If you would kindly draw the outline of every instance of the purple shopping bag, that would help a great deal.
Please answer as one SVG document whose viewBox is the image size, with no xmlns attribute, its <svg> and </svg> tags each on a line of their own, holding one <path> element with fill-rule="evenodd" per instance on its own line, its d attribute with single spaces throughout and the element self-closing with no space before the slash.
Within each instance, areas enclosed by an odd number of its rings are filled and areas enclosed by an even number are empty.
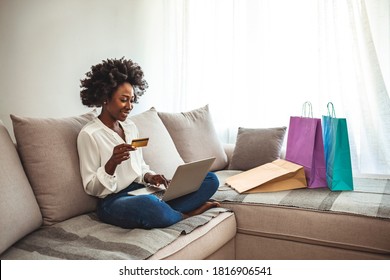
<svg viewBox="0 0 390 280">
<path fill-rule="evenodd" d="M 322 132 L 321 119 L 312 117 L 312 111 L 310 102 L 304 102 L 304 108 L 309 105 L 309 110 L 311 117 L 304 116 L 300 117 L 290 117 L 290 122 L 287 141 L 286 160 L 290 161 L 303 166 L 305 171 L 306 179 L 308 184 L 308 188 L 312 188 L 327 187 L 326 172 L 326 167 Z"/>
</svg>

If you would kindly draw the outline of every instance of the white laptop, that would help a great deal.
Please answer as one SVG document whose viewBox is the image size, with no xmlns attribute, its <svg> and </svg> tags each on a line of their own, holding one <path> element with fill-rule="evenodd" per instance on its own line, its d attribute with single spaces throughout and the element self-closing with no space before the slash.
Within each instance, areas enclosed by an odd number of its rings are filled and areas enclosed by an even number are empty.
<svg viewBox="0 0 390 280">
<path fill-rule="evenodd" d="M 167 201 L 180 197 L 198 190 L 206 176 L 211 166 L 215 160 L 215 157 L 212 157 L 180 165 L 176 170 L 170 183 L 167 189 L 162 186 L 149 186 L 136 190 L 128 192 L 129 195 L 137 195 L 157 193 L 158 191 L 159 196 L 162 200 Z"/>
</svg>

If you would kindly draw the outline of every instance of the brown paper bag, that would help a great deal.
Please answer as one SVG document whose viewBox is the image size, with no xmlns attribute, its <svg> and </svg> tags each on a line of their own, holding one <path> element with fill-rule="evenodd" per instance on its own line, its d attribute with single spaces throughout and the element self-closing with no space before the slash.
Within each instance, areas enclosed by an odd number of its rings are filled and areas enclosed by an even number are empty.
<svg viewBox="0 0 390 280">
<path fill-rule="evenodd" d="M 224 182 L 240 193 L 246 193 L 269 192 L 279 191 L 302 188 L 306 188 L 307 184 L 303 166 L 281 159 L 271 162 L 230 177 Z"/>
</svg>

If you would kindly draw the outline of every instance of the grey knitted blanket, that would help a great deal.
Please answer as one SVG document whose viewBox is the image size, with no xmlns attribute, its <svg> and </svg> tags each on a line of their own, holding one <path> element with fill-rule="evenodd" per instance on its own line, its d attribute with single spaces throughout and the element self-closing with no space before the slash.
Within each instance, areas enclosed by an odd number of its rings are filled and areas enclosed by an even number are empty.
<svg viewBox="0 0 390 280">
<path fill-rule="evenodd" d="M 82 215 L 54 225 L 37 230 L 19 241 L 1 255 L 1 259 L 64 259 L 79 260 L 84 259 L 88 260 L 99 259 L 105 260 L 126 259 L 146 259 L 162 248 L 168 245 L 177 239 L 180 235 L 189 233 L 198 227 L 203 225 L 221 213 L 229 210 L 222 208 L 213 208 L 200 215 L 191 217 L 166 228 L 146 230 L 140 229 L 124 229 L 99 222 L 95 214 L 90 214 Z"/>
</svg>

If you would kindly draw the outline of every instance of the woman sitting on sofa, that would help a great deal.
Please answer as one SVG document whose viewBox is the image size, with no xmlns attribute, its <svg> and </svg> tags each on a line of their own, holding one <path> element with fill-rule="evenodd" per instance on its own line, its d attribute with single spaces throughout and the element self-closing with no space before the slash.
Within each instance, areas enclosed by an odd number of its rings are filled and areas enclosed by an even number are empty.
<svg viewBox="0 0 390 280">
<path fill-rule="evenodd" d="M 130 196 L 127 192 L 144 187 L 144 184 L 163 185 L 167 186 L 169 182 L 165 177 L 150 170 L 148 165 L 144 161 L 141 149 L 137 149 L 130 145 L 132 139 L 138 138 L 138 129 L 132 121 L 126 120 L 139 96 L 143 94 L 148 86 L 144 78 L 143 72 L 139 65 L 123 58 L 103 61 L 99 64 L 92 66 L 85 79 L 81 80 L 81 99 L 83 104 L 90 107 L 102 107 L 100 115 L 85 126 L 79 134 L 77 142 L 80 161 L 80 167 L 84 188 L 87 194 L 100 197 L 97 208 L 97 215 L 101 221 L 125 228 L 151 228 L 166 227 L 188 217 L 202 213 L 210 208 L 218 206 L 218 202 L 208 202 L 209 198 L 215 193 L 219 185 L 217 177 L 212 172 L 207 175 L 198 191 L 175 199 L 168 202 L 163 201 L 154 195 L 146 195 Z"/>
</svg>

